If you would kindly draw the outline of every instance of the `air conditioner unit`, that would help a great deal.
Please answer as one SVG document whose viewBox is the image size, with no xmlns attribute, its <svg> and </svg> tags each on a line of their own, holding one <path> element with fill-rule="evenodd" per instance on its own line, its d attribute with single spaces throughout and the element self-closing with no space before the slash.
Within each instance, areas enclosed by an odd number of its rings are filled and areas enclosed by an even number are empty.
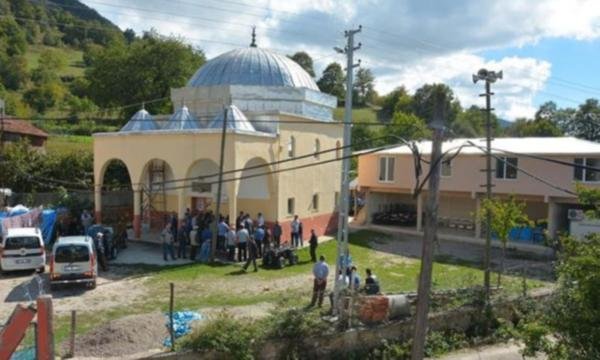
<svg viewBox="0 0 600 360">
<path fill-rule="evenodd" d="M 584 219 L 584 214 L 583 210 L 579 209 L 569 209 L 568 212 L 568 219 L 572 221 L 580 221 Z"/>
</svg>

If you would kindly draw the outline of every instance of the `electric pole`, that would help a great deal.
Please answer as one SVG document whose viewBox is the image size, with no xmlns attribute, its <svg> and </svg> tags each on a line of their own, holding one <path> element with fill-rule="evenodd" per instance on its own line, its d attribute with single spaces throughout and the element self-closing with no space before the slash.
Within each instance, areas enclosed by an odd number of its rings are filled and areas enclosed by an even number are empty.
<svg viewBox="0 0 600 360">
<path fill-rule="evenodd" d="M 4 152 L 4 127 L 5 107 L 5 101 L 2 99 L 0 99 L 0 106 L 1 110 L 0 115 L 0 160 L 3 160 Z"/>
<path fill-rule="evenodd" d="M 421 360 L 424 356 L 424 348 L 427 331 L 427 325 L 430 297 L 432 277 L 433 257 L 433 244 L 437 239 L 438 219 L 439 197 L 439 188 L 441 172 L 442 153 L 441 149 L 442 145 L 446 112 L 445 106 L 446 102 L 445 93 L 441 91 L 436 91 L 435 98 L 433 118 L 430 126 L 433 131 L 432 149 L 430 163 L 430 176 L 428 186 L 428 196 L 426 208 L 425 226 L 423 238 L 421 263 L 415 319 L 415 330 L 413 340 L 412 353 L 411 360 Z"/>
<path fill-rule="evenodd" d="M 353 90 L 353 74 L 354 68 L 358 67 L 360 63 L 354 65 L 354 51 L 360 49 L 361 43 L 354 47 L 354 35 L 361 32 L 362 26 L 357 29 L 353 29 L 345 31 L 345 36 L 347 39 L 347 44 L 344 49 L 334 48 L 338 53 L 345 54 L 347 59 L 346 74 L 346 89 L 343 138 L 343 153 L 341 181 L 340 202 L 338 213 L 337 253 L 334 292 L 334 305 L 333 309 L 335 313 L 338 302 L 340 289 L 337 278 L 342 266 L 347 263 L 348 251 L 348 223 L 349 201 L 349 178 L 351 147 L 352 98 Z"/>
<path fill-rule="evenodd" d="M 216 257 L 218 224 L 220 220 L 220 208 L 222 193 L 223 173 L 225 146 L 227 123 L 228 110 L 226 106 L 223 111 L 223 117 L 222 132 L 220 148 L 220 156 L 219 171 L 217 192 L 216 209 L 215 219 L 213 222 L 212 227 L 213 235 L 212 233 L 211 252 L 210 261 L 214 262 Z M 235 201 L 235 199 L 229 199 L 229 201 Z"/>
<path fill-rule="evenodd" d="M 499 71 L 498 73 L 484 69 L 480 69 L 476 75 L 475 73 L 472 77 L 474 83 L 480 80 L 485 81 L 485 93 L 479 95 L 486 98 L 486 108 L 482 111 L 486 111 L 486 167 L 484 171 L 486 174 L 486 184 L 481 186 L 486 187 L 486 199 L 489 201 L 492 197 L 492 184 L 491 143 L 492 138 L 491 129 L 491 112 L 494 110 L 491 106 L 491 96 L 494 95 L 491 91 L 491 83 L 503 78 L 503 72 Z M 492 214 L 489 208 L 486 212 L 486 233 L 484 259 L 484 281 L 485 299 L 486 307 L 489 303 L 490 299 L 490 283 L 491 263 L 490 259 L 491 249 L 491 226 Z M 480 234 L 476 234 L 478 237 Z"/>
</svg>

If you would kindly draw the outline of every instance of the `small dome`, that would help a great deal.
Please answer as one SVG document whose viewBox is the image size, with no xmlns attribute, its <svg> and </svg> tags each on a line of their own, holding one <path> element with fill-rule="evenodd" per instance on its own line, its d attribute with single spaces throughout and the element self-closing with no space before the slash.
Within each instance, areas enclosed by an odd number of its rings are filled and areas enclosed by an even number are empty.
<svg viewBox="0 0 600 360">
<path fill-rule="evenodd" d="M 249 131 L 256 131 L 254 127 L 241 110 L 234 105 L 230 105 L 227 109 L 227 121 L 226 125 L 227 129 Z M 224 113 L 220 112 L 211 122 L 207 127 L 211 129 L 223 129 L 223 123 Z"/>
<path fill-rule="evenodd" d="M 318 86 L 308 73 L 297 63 L 285 56 L 257 47 L 250 47 L 230 51 L 210 60 L 197 71 L 188 82 L 187 87 L 198 87 L 224 85 L 274 86 L 304 88 L 319 91 Z"/>
<path fill-rule="evenodd" d="M 173 114 L 169 119 L 164 129 L 173 130 L 185 130 L 200 129 L 201 127 L 198 121 L 194 115 L 190 113 L 188 107 L 184 105 Z"/>
<path fill-rule="evenodd" d="M 144 109 L 141 109 L 133 115 L 129 121 L 121 128 L 120 132 L 137 131 L 145 131 L 158 130 L 159 127 L 152 117 L 149 112 Z"/>
</svg>

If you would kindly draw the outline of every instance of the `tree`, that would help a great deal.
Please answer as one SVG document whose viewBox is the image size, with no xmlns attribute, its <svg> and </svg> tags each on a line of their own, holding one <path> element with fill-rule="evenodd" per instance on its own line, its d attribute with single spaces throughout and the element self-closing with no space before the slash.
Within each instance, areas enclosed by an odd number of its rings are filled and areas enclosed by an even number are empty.
<svg viewBox="0 0 600 360">
<path fill-rule="evenodd" d="M 123 33 L 125 40 L 128 44 L 131 44 L 136 38 L 136 34 L 134 30 L 130 28 L 127 28 Z"/>
<path fill-rule="evenodd" d="M 299 51 L 301 52 L 297 52 L 293 55 L 288 57 L 294 61 L 304 69 L 311 77 L 315 77 L 315 74 L 313 66 L 313 61 L 309 54 L 303 51 Z"/>
<path fill-rule="evenodd" d="M 39 85 L 37 85 L 24 93 L 23 97 L 26 103 L 39 113 L 42 114 L 59 103 L 64 98 L 66 91 L 64 87 L 58 82 L 52 82 Z"/>
<path fill-rule="evenodd" d="M 548 119 L 543 117 L 532 120 L 523 118 L 517 119 L 510 127 L 506 129 L 506 133 L 511 136 L 520 137 L 552 137 L 563 136 L 564 134 L 555 123 Z"/>
<path fill-rule="evenodd" d="M 485 223 L 487 219 L 487 214 L 489 211 L 492 215 L 491 220 L 491 224 L 484 224 L 490 226 L 492 231 L 502 243 L 502 249 L 501 268 L 498 274 L 498 286 L 501 286 L 501 275 L 504 271 L 504 264 L 506 248 L 511 230 L 519 226 L 529 224 L 529 220 L 524 212 L 525 202 L 518 202 L 512 195 L 508 200 L 494 199 L 483 199 L 481 210 L 477 215 L 478 220 Z"/>
<path fill-rule="evenodd" d="M 7 89 L 14 90 L 18 90 L 25 86 L 30 76 L 27 67 L 27 59 L 23 56 L 17 56 L 7 57 L 0 54 L 0 81 Z"/>
<path fill-rule="evenodd" d="M 471 137 L 480 137 L 485 135 L 486 129 L 487 114 L 478 107 L 476 106 L 471 106 L 471 107 L 458 113 L 451 127 L 456 136 Z M 490 118 L 492 130 L 495 135 L 498 135 L 501 131 L 497 117 L 492 113 Z"/>
<path fill-rule="evenodd" d="M 149 99 L 168 98 L 171 88 L 183 86 L 189 78 L 205 61 L 204 54 L 183 43 L 180 39 L 162 37 L 147 31 L 143 37 L 128 45 L 121 42 L 114 42 L 106 48 L 92 53 L 90 61 L 91 67 L 86 70 L 85 76 L 89 83 L 88 92 L 89 97 L 98 105 L 102 107 L 110 107 L 142 102 Z M 171 107 L 170 100 L 164 100 L 146 105 L 149 111 L 156 113 L 169 111 Z M 123 116 L 129 116 L 138 109 L 130 107 L 124 110 Z"/>
<path fill-rule="evenodd" d="M 584 104 L 580 105 L 574 116 L 573 121 L 570 122 L 569 127 L 569 133 L 577 137 L 593 141 L 600 142 L 600 107 L 597 99 L 587 99 Z"/>
<path fill-rule="evenodd" d="M 390 120 L 395 112 L 400 112 L 409 113 L 411 110 L 412 102 L 412 98 L 404 86 L 402 86 L 397 88 L 388 94 L 382 97 L 381 105 L 381 109 L 379 112 L 379 117 L 382 121 L 386 122 Z"/>
<path fill-rule="evenodd" d="M 337 97 L 338 101 L 342 101 L 345 96 L 345 78 L 344 73 L 340 64 L 335 62 L 328 65 L 323 72 L 321 78 L 317 82 L 319 89 L 323 92 Z"/>
<path fill-rule="evenodd" d="M 57 51 L 48 49 L 41 53 L 38 66 L 32 73 L 31 76 L 32 81 L 37 85 L 41 85 L 60 81 L 58 74 L 66 67 L 67 61 L 63 54 Z"/>
<path fill-rule="evenodd" d="M 434 100 L 432 95 L 438 91 L 444 92 L 446 101 L 446 122 L 447 126 L 452 126 L 453 123 L 461 109 L 460 104 L 454 95 L 453 91 L 446 84 L 426 84 L 415 91 L 412 103 L 413 107 L 412 112 L 419 117 L 423 119 L 427 122 L 431 121 L 433 113 L 433 106 Z"/>
<path fill-rule="evenodd" d="M 382 127 L 380 130 L 380 136 L 384 136 L 393 135 L 408 140 L 417 140 L 431 137 L 431 132 L 428 128 L 424 120 L 413 114 L 409 114 L 401 112 L 396 112 L 391 121 L 389 126 Z M 390 136 L 386 143 L 394 143 L 398 141 L 391 136 Z"/>
<path fill-rule="evenodd" d="M 374 99 L 377 95 L 374 89 L 374 83 L 375 79 L 370 69 L 360 67 L 356 73 L 355 81 L 353 85 L 356 96 L 354 96 L 355 100 L 358 105 L 364 105 L 368 103 L 372 103 Z"/>
</svg>

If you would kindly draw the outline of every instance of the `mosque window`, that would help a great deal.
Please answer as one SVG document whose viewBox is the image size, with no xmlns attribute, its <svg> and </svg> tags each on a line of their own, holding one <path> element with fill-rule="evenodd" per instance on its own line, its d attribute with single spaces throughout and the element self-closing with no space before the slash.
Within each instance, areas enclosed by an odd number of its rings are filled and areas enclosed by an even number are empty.
<svg viewBox="0 0 600 360">
<path fill-rule="evenodd" d="M 314 150 L 314 157 L 318 159 L 319 157 L 319 153 L 321 150 L 320 144 L 320 140 L 319 139 L 315 139 Z"/>
<path fill-rule="evenodd" d="M 291 136 L 288 144 L 288 157 L 292 158 L 295 157 L 295 153 L 296 149 L 295 150 L 296 144 L 295 137 Z"/>
<path fill-rule="evenodd" d="M 340 141 L 337 141 L 336 144 L 336 158 L 339 159 L 341 158 L 341 146 Z"/>
</svg>

